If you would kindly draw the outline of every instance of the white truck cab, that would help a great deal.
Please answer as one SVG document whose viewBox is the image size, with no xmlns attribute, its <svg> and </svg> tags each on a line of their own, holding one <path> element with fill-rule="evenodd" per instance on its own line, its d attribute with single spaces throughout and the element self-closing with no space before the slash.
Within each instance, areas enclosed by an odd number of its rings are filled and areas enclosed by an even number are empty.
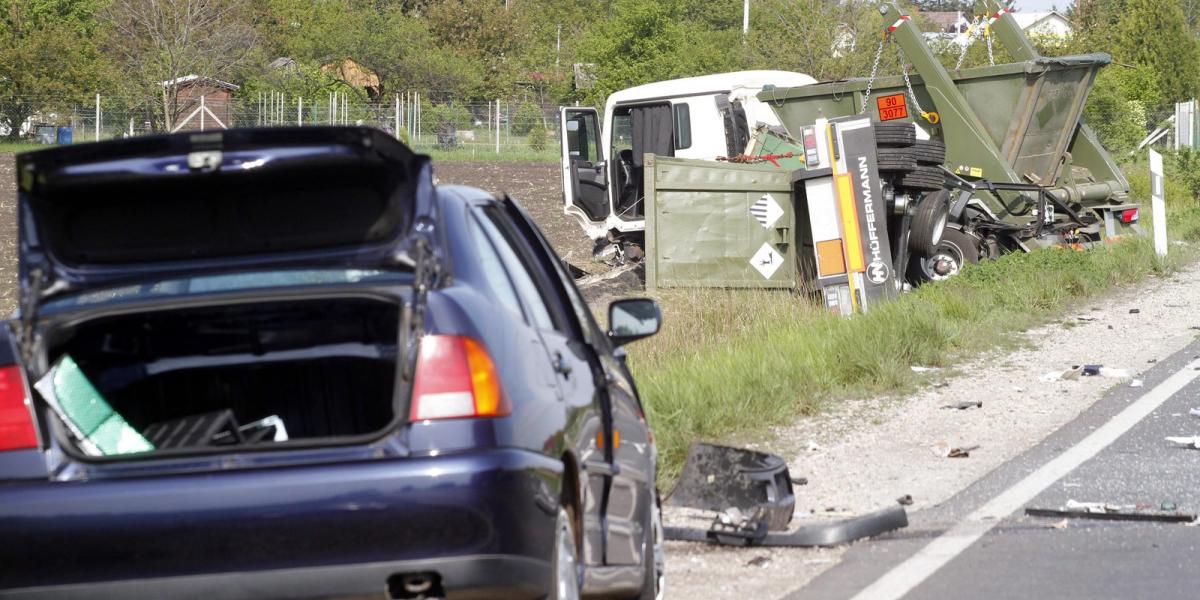
<svg viewBox="0 0 1200 600">
<path fill-rule="evenodd" d="M 597 110 L 589 107 L 560 107 L 561 170 L 565 213 L 575 218 L 600 248 L 611 242 L 639 235 L 645 228 L 643 209 L 643 171 L 645 154 L 709 160 L 743 155 L 756 125 L 780 126 L 780 122 L 770 107 L 756 97 L 764 89 L 793 87 L 817 83 L 811 76 L 788 71 L 760 70 L 718 74 L 651 83 L 619 91 L 607 97 L 602 128 Z"/>
</svg>

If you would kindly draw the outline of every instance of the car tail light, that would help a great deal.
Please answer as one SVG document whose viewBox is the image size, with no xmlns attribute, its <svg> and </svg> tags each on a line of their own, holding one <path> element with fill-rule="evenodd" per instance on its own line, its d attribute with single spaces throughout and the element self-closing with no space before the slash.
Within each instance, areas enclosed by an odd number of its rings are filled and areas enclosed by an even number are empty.
<svg viewBox="0 0 1200 600">
<path fill-rule="evenodd" d="M 1139 214 L 1139 208 L 1131 208 L 1120 212 L 1120 220 L 1125 224 L 1138 222 Z"/>
<path fill-rule="evenodd" d="M 37 434 L 28 405 L 20 368 L 14 365 L 0 368 L 0 451 L 34 448 L 38 447 Z"/>
<path fill-rule="evenodd" d="M 494 363 L 481 343 L 469 337 L 442 335 L 427 335 L 421 341 L 415 372 L 413 394 L 410 416 L 412 420 L 423 420 L 506 416 L 512 411 L 501 391 L 499 379 Z"/>
</svg>

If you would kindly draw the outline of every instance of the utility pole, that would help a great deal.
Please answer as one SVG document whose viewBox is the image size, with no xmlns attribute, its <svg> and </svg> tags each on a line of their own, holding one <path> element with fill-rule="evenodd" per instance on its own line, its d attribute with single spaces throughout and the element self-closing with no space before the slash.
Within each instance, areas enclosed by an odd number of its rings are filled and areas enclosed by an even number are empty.
<svg viewBox="0 0 1200 600">
<path fill-rule="evenodd" d="M 749 0 L 743 0 L 743 39 L 748 35 L 749 25 Z"/>
</svg>

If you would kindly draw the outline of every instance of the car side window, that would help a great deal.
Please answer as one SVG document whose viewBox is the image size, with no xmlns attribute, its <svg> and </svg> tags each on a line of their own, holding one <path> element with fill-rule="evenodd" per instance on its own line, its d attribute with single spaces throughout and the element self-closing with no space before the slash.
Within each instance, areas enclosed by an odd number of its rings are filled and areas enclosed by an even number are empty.
<svg viewBox="0 0 1200 600">
<path fill-rule="evenodd" d="M 478 253 L 476 257 L 479 262 L 479 267 L 501 304 L 519 318 L 525 319 L 521 305 L 501 259 L 495 247 L 475 218 L 468 218 L 468 228 L 473 244 Z"/>
<path fill-rule="evenodd" d="M 493 220 L 493 216 L 485 212 L 485 217 L 477 220 L 493 244 L 518 296 L 528 311 L 533 325 L 541 329 L 550 330 L 557 329 L 546 304 L 526 265 L 512 245 Z"/>
</svg>

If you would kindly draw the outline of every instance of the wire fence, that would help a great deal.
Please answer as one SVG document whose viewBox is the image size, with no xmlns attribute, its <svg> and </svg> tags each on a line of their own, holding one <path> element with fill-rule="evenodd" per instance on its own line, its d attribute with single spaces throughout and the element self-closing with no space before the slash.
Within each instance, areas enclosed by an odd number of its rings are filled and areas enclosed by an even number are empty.
<svg viewBox="0 0 1200 600">
<path fill-rule="evenodd" d="M 394 94 L 390 97 L 371 99 L 339 91 L 314 98 L 269 91 L 244 97 L 218 91 L 204 94 L 181 94 L 176 98 L 151 104 L 145 100 L 134 101 L 116 96 L 97 95 L 86 102 L 39 98 L 0 97 L 0 135 L 11 136 L 14 126 L 22 140 L 48 144 L 68 144 L 180 131 L 208 131 L 239 127 L 280 127 L 340 125 L 370 126 L 389 132 L 416 149 L 497 155 L 556 153 L 558 145 L 557 106 L 518 99 L 465 103 L 455 102 L 433 103 L 415 93 Z"/>
</svg>

